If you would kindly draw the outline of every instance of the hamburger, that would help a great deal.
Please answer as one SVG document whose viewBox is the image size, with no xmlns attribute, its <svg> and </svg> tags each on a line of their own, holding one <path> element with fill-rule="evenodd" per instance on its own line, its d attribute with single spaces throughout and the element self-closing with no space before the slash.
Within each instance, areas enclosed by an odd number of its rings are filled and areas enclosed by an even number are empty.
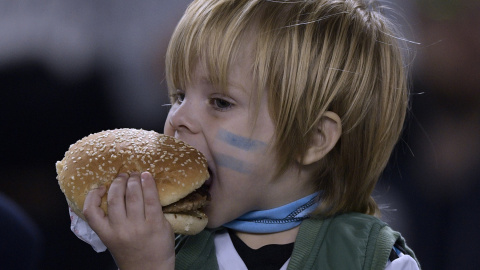
<svg viewBox="0 0 480 270">
<path fill-rule="evenodd" d="M 107 192 L 102 198 L 101 207 L 108 215 L 107 198 L 108 190 L 112 181 L 119 173 L 150 172 L 155 180 L 160 201 L 165 217 L 170 223 L 175 233 L 190 235 L 196 234 L 205 228 L 208 219 L 203 210 L 211 198 L 204 184 L 209 177 L 207 162 L 203 154 L 191 146 L 173 137 L 155 132 L 138 129 L 115 129 L 92 134 L 83 138 L 70 146 L 63 159 L 56 163 L 57 179 L 61 190 L 65 195 L 68 205 L 76 215 L 85 220 L 82 211 L 85 199 L 89 191 L 103 185 L 107 187 Z"/>
</svg>

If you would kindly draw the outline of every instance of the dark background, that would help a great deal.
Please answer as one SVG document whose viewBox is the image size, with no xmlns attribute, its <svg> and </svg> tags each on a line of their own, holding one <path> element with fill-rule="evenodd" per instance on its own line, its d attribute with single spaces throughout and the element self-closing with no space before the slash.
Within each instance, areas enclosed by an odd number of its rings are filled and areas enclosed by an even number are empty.
<svg viewBox="0 0 480 270">
<path fill-rule="evenodd" d="M 109 252 L 97 253 L 88 245 L 77 239 L 71 231 L 67 205 L 56 181 L 55 162 L 62 158 L 69 145 L 86 135 L 102 130 L 125 127 L 151 129 L 161 132 L 168 108 L 162 105 L 168 103 L 163 70 L 164 55 L 168 40 L 175 25 L 189 1 L 138 1 L 127 3 L 112 0 L 58 1 L 28 1 L 0 0 L 0 71 L 1 159 L 0 200 L 2 204 L 0 222 L 0 269 L 27 269 L 31 260 L 31 269 L 116 269 Z M 404 136 L 399 144 L 390 164 L 374 195 L 385 208 L 383 218 L 402 233 L 415 251 L 425 269 L 480 269 L 480 256 L 475 255 L 480 238 L 480 183 L 479 179 L 480 155 L 480 13 L 478 1 L 419 0 L 396 1 L 392 4 L 406 17 L 397 21 L 410 41 L 404 51 L 410 55 L 406 64 L 412 68 L 412 103 Z"/>
<path fill-rule="evenodd" d="M 56 180 L 55 162 L 62 159 L 69 145 L 89 134 L 103 130 L 123 127 L 140 128 L 162 132 L 167 110 L 168 97 L 164 81 L 164 55 L 170 35 L 189 1 L 134 1 L 92 0 L 32 1 L 0 0 L 0 65 L 1 165 L 0 193 L 11 211 L 0 218 L 0 269 L 116 269 L 109 252 L 97 253 L 87 244 L 78 239 L 70 230 L 70 221 L 67 204 Z M 31 260 L 35 261 L 33 267 L 26 263 Z M 17 219 L 23 226 L 12 224 Z M 14 201 L 19 208 L 12 206 Z"/>
</svg>

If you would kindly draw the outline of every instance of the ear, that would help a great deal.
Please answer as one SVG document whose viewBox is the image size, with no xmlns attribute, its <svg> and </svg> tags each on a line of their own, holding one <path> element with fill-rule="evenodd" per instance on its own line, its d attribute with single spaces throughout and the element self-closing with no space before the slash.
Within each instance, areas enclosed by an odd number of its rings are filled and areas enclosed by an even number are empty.
<svg viewBox="0 0 480 270">
<path fill-rule="evenodd" d="M 339 139 L 342 133 L 342 129 L 341 120 L 339 116 L 335 113 L 330 111 L 326 111 L 317 124 L 309 146 L 302 158 L 301 156 L 298 161 L 304 165 L 309 165 L 318 161 L 324 157 L 335 146 Z"/>
</svg>

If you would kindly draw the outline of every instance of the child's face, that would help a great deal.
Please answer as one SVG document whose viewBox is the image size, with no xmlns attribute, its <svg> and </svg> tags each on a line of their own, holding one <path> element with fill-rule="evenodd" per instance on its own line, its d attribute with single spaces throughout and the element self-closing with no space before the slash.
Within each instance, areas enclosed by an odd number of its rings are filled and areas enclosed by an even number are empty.
<svg viewBox="0 0 480 270">
<path fill-rule="evenodd" d="M 211 174 L 211 178 L 207 183 L 210 187 L 212 200 L 210 205 L 206 210 L 209 220 L 208 228 L 217 227 L 249 211 L 276 207 L 291 199 L 286 196 L 278 196 L 295 187 L 291 177 L 284 180 L 280 179 L 272 180 L 276 167 L 275 151 L 272 151 L 271 144 L 274 134 L 274 125 L 269 114 L 266 95 L 261 98 L 257 121 L 255 121 L 255 105 L 250 103 L 250 95 L 256 93 L 253 87 L 251 71 L 248 60 L 241 60 L 232 66 L 229 78 L 229 87 L 227 95 L 215 89 L 208 80 L 208 76 L 203 65 L 198 65 L 192 77 L 192 82 L 184 89 L 178 90 L 176 97 L 177 101 L 172 105 L 165 124 L 165 133 L 185 141 L 198 149 L 206 156 Z"/>
</svg>

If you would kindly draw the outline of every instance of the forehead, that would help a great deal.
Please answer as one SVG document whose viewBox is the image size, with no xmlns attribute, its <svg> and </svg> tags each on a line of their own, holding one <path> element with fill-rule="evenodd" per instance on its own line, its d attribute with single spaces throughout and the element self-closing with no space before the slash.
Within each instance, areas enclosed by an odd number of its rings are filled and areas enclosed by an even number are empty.
<svg viewBox="0 0 480 270">
<path fill-rule="evenodd" d="M 253 66 L 254 38 L 250 33 L 247 38 L 243 38 L 234 44 L 225 44 L 226 42 L 219 43 L 210 41 L 202 44 L 196 44 L 191 47 L 185 47 L 182 55 L 179 55 L 170 71 L 174 89 L 186 87 L 193 82 L 212 87 L 218 91 L 227 93 L 233 87 L 247 93 L 251 93 L 254 87 L 254 70 Z M 209 49 L 201 49 L 206 47 Z"/>
<path fill-rule="evenodd" d="M 191 89 L 195 89 L 196 86 L 202 88 L 212 89 L 216 92 L 220 92 L 228 95 L 232 91 L 239 91 L 250 96 L 253 94 L 256 89 L 254 82 L 252 68 L 252 62 L 250 57 L 239 57 L 238 59 L 230 64 L 225 74 L 213 73 L 208 69 L 207 64 L 205 60 L 201 60 L 196 64 L 191 76 L 190 80 L 185 83 L 185 87 Z M 219 83 L 225 79 L 225 85 Z"/>
</svg>

